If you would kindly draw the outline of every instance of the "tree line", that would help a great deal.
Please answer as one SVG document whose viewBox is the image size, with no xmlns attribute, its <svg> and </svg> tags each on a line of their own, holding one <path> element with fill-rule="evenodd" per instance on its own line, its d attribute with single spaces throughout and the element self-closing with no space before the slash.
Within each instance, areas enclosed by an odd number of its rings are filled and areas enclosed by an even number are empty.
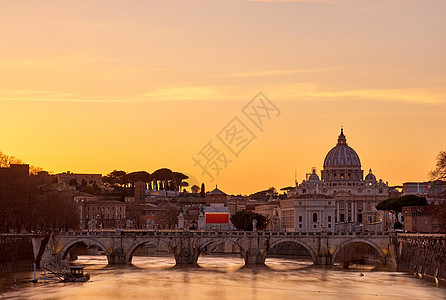
<svg viewBox="0 0 446 300">
<path fill-rule="evenodd" d="M 46 232 L 54 230 L 65 230 L 78 228 L 79 224 L 79 218 L 76 205 L 73 200 L 73 196 L 68 192 L 60 192 L 51 187 L 41 182 L 39 176 L 35 175 L 31 175 L 26 178 L 19 180 L 13 177 L 7 177 L 3 176 L 0 181 L 0 201 L 1 205 L 0 216 L 0 232 Z"/>
<path fill-rule="evenodd" d="M 76 205 L 73 200 L 73 196 L 68 192 L 59 192 L 50 185 L 46 183 L 43 177 L 36 175 L 42 168 L 30 166 L 30 172 L 23 177 L 8 173 L 6 169 L 0 176 L 0 232 L 6 233 L 13 232 L 38 232 L 47 232 L 53 230 L 64 230 L 78 228 L 79 224 L 79 218 Z M 0 167 L 7 168 L 12 164 L 23 164 L 23 161 L 14 157 L 0 152 Z"/>
<path fill-rule="evenodd" d="M 103 177 L 103 182 L 109 186 L 130 187 L 134 187 L 135 182 L 142 182 L 146 183 L 148 189 L 153 189 L 171 191 L 181 191 L 181 188 L 184 188 L 190 185 L 185 180 L 189 178 L 188 176 L 180 172 L 175 172 L 167 168 L 162 168 L 151 173 L 144 171 L 139 171 L 128 173 L 122 170 L 115 170 Z"/>
</svg>

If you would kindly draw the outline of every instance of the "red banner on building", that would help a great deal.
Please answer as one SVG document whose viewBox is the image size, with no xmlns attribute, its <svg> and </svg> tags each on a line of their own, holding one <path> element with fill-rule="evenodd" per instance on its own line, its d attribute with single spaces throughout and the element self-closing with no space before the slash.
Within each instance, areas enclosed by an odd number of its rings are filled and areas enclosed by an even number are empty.
<svg viewBox="0 0 446 300">
<path fill-rule="evenodd" d="M 206 213 L 206 223 L 211 223 L 228 224 L 229 222 L 229 213 Z"/>
</svg>

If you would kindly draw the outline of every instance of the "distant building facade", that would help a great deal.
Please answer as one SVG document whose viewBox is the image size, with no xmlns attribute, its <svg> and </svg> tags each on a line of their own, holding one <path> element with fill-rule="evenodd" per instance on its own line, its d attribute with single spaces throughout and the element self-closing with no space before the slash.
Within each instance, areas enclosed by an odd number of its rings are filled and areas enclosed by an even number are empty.
<svg viewBox="0 0 446 300">
<path fill-rule="evenodd" d="M 429 233 L 433 232 L 440 233 L 446 233 L 446 204 L 440 204 L 442 205 L 416 206 L 403 207 L 402 211 L 404 218 L 404 230 L 410 232 L 414 232 Z"/>
<path fill-rule="evenodd" d="M 281 229 L 285 231 L 298 232 L 319 232 L 324 231 L 333 232 L 335 229 L 335 215 L 336 211 L 335 206 L 335 198 L 321 194 L 305 194 L 303 195 L 296 195 L 280 201 L 280 219 Z"/>
<path fill-rule="evenodd" d="M 69 171 L 66 172 L 57 174 L 55 176 L 57 179 L 58 184 L 60 188 L 67 188 L 75 181 L 77 185 L 81 185 L 84 184 L 87 186 L 93 186 L 95 185 L 100 188 L 103 188 L 102 175 L 100 174 L 84 174 L 72 173 Z"/>
<path fill-rule="evenodd" d="M 335 206 L 333 223 L 353 223 L 367 230 L 368 225 L 376 227 L 376 223 L 384 221 L 376 209 L 376 205 L 380 202 L 389 198 L 391 188 L 382 180 L 377 180 L 371 169 L 364 179 L 364 172 L 361 168 L 361 163 L 358 154 L 346 143 L 348 142 L 342 128 L 336 146 L 329 151 L 325 158 L 321 175 L 321 180 L 314 169 L 301 184 L 296 184 L 295 188 L 289 191 L 288 196 L 292 199 L 297 199 L 301 196 L 314 194 L 327 196 L 333 199 L 330 204 Z M 294 204 L 288 204 L 294 207 Z"/>
<path fill-rule="evenodd" d="M 89 221 L 96 220 L 97 228 L 117 228 L 125 226 L 126 218 L 126 204 L 122 202 L 114 200 L 107 200 L 92 196 L 77 196 L 73 198 L 77 205 L 80 219 L 80 225 L 81 229 L 88 229 Z"/>
<path fill-rule="evenodd" d="M 406 195 L 410 194 L 425 197 L 430 205 L 438 205 L 446 203 L 446 182 L 441 180 L 434 180 L 436 181 L 416 182 L 409 182 L 403 183 L 402 191 L 402 195 Z"/>
<path fill-rule="evenodd" d="M 280 221 L 279 211 L 280 209 L 280 202 L 275 200 L 273 200 L 256 206 L 254 212 L 262 215 L 266 217 L 268 223 L 267 224 L 266 230 L 271 231 L 277 231 L 281 230 Z"/>
<path fill-rule="evenodd" d="M 205 207 L 204 210 L 205 225 L 203 229 L 208 230 L 222 229 L 226 230 L 230 230 L 234 228 L 230 220 L 230 213 L 229 208 L 222 203 L 211 203 L 210 205 Z"/>
<path fill-rule="evenodd" d="M 208 206 L 212 203 L 222 203 L 226 204 L 228 200 L 228 195 L 222 191 L 218 189 L 217 185 L 216 188 L 213 190 L 205 194 L 205 202 L 206 206 Z"/>
</svg>

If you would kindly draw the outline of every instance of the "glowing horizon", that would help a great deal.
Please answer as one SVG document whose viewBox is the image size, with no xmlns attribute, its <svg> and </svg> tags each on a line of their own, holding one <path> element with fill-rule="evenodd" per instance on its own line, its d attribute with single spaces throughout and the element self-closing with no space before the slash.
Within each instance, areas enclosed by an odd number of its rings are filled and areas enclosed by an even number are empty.
<svg viewBox="0 0 446 300">
<path fill-rule="evenodd" d="M 1 151 L 52 172 L 100 173 L 104 175 L 118 168 L 129 172 L 143 170 L 150 172 L 165 167 L 191 175 L 190 185 L 205 183 L 208 191 L 216 184 L 228 194 L 249 194 L 273 186 L 278 189 L 294 184 L 295 169 L 301 182 L 313 166 L 321 171 L 324 157 L 336 143 L 340 129 L 343 125 L 348 143 L 358 153 L 365 173 L 371 168 L 376 176 L 394 186 L 409 181 L 424 181 L 434 166 L 437 153 L 445 149 L 444 132 L 446 125 L 446 39 L 446 28 L 442 12 L 446 11 L 446 2 L 439 0 L 418 1 L 414 0 L 374 1 L 354 0 L 210 0 L 134 1 L 130 4 L 124 1 L 49 1 L 23 3 L 5 0 L 2 5 L 0 68 Z M 192 157 L 225 127 L 260 90 L 282 111 L 279 116 L 268 121 L 263 131 L 252 129 L 257 137 L 212 182 L 195 167 Z"/>
</svg>

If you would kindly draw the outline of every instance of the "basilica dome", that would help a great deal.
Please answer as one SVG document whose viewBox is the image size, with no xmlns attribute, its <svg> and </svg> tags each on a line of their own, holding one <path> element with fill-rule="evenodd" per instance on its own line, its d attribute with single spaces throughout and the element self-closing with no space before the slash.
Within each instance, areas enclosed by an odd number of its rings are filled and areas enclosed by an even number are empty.
<svg viewBox="0 0 446 300">
<path fill-rule="evenodd" d="M 360 168 L 361 166 L 360 160 L 358 155 L 352 148 L 347 145 L 346 138 L 343 132 L 342 128 L 339 136 L 337 145 L 329 151 L 325 158 L 324 163 L 324 169 L 339 168 Z"/>
<path fill-rule="evenodd" d="M 369 174 L 366 175 L 365 180 L 376 182 L 377 181 L 375 175 L 373 174 L 371 168 L 369 171 Z"/>
<path fill-rule="evenodd" d="M 308 180 L 311 182 L 318 182 L 320 181 L 319 177 L 316 173 L 316 169 L 313 168 L 312 173 L 308 176 Z"/>
</svg>

